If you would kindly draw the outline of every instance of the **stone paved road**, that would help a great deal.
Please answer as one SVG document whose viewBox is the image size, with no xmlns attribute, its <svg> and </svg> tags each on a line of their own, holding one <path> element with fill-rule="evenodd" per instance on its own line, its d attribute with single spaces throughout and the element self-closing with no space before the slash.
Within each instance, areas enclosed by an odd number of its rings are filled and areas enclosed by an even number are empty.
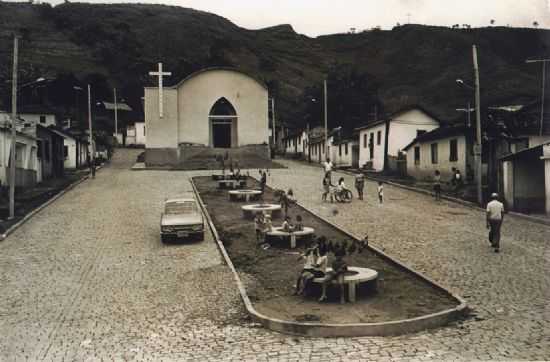
<svg viewBox="0 0 550 362">
<path fill-rule="evenodd" d="M 128 171 L 138 152 L 119 150 L 110 166 L 100 171 L 95 180 L 86 181 L 42 211 L 0 244 L 0 361 L 196 360 L 201 361 L 237 360 L 381 360 L 425 360 L 520 359 L 539 360 L 550 359 L 549 255 L 550 228 L 519 220 L 508 219 L 504 227 L 503 253 L 493 255 L 484 240 L 482 213 L 451 204 L 436 205 L 426 196 L 386 187 L 387 204 L 379 208 L 374 202 L 374 184 L 368 183 L 368 202 L 337 206 L 341 212 L 332 220 L 356 234 L 369 233 L 374 243 L 465 297 L 477 313 L 478 318 L 433 331 L 398 337 L 315 339 L 299 338 L 277 334 L 248 323 L 231 274 L 223 264 L 210 235 L 201 243 L 168 246 L 161 244 L 158 235 L 158 224 L 161 205 L 164 197 L 189 191 L 188 177 L 200 173 L 178 172 Z M 288 162 L 290 169 L 272 171 L 269 184 L 280 187 L 292 185 L 304 205 L 328 217 L 332 206 L 319 203 L 321 169 Z"/>
</svg>

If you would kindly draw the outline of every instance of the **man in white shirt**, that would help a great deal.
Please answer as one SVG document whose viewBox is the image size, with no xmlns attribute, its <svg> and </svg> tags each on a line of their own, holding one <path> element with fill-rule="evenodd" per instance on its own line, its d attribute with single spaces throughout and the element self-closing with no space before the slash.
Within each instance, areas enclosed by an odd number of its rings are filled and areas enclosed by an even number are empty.
<svg viewBox="0 0 550 362">
<path fill-rule="evenodd" d="M 499 251 L 500 241 L 500 231 L 504 215 L 504 206 L 498 199 L 498 194 L 494 193 L 491 196 L 492 201 L 487 204 L 486 214 L 487 228 L 490 229 L 489 236 L 489 240 L 496 253 L 500 252 Z"/>
</svg>

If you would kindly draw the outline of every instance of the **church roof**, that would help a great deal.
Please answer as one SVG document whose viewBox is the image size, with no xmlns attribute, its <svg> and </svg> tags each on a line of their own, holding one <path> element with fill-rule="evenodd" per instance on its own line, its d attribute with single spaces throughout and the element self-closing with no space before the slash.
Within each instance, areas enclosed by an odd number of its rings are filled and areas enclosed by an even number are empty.
<svg viewBox="0 0 550 362">
<path fill-rule="evenodd" d="M 202 69 L 191 74 L 186 77 L 174 86 L 170 88 L 177 88 L 190 79 L 201 74 L 209 71 L 222 70 L 231 71 L 243 74 L 255 80 L 264 88 L 267 90 L 268 88 L 266 83 L 261 79 L 255 76 L 233 67 L 216 66 L 218 67 L 210 67 Z"/>
</svg>

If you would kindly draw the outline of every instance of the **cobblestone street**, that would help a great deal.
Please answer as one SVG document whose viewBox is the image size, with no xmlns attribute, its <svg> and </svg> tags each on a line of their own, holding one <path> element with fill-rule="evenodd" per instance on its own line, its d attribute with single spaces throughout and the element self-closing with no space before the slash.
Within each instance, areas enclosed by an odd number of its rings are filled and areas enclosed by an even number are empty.
<svg viewBox="0 0 550 362">
<path fill-rule="evenodd" d="M 0 361 L 192 360 L 203 361 L 236 360 L 343 360 L 413 361 L 432 360 L 550 360 L 550 250 L 550 228 L 511 217 L 505 218 L 501 254 L 494 254 L 488 244 L 483 212 L 447 202 L 437 203 L 427 196 L 385 185 L 386 204 L 377 206 L 374 183 L 367 182 L 367 201 L 354 200 L 351 204 L 321 204 L 321 168 L 283 160 L 289 169 L 272 170 L 267 182 L 271 187 L 293 188 L 301 204 L 359 236 L 368 233 L 373 244 L 437 281 L 466 299 L 474 314 L 473 318 L 444 328 L 406 336 L 320 339 L 301 338 L 273 333 L 248 322 L 231 271 L 224 265 L 211 235 L 207 234 L 204 242 L 164 246 L 160 241 L 158 227 L 162 203 L 165 197 L 190 192 L 188 178 L 206 172 L 129 171 L 139 151 L 118 150 L 111 164 L 98 172 L 96 179 L 85 181 L 40 212 L 0 244 Z M 344 175 L 348 187 L 353 185 L 352 176 Z M 339 213 L 334 217 L 332 209 L 338 207 Z"/>
</svg>

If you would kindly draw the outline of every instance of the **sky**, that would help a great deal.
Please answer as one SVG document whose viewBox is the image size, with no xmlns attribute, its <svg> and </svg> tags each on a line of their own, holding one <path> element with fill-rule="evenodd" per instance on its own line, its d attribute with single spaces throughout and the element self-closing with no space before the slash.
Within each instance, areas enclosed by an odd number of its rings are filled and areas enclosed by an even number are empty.
<svg viewBox="0 0 550 362">
<path fill-rule="evenodd" d="M 332 0 L 161 0 L 117 1 L 77 0 L 81 2 L 98 3 L 157 3 L 187 7 L 210 12 L 225 17 L 239 26 L 250 29 L 258 29 L 281 24 L 291 24 L 296 32 L 313 37 L 320 35 L 346 32 L 353 28 L 359 31 L 379 26 L 385 29 L 389 29 L 399 23 L 411 23 L 450 26 L 454 24 L 468 24 L 473 27 L 488 26 L 493 18 L 497 26 L 531 27 L 534 21 L 538 22 L 542 28 L 550 28 L 550 0 L 342 0 L 338 1 Z M 64 0 L 48 0 L 52 4 L 60 4 Z"/>
</svg>

